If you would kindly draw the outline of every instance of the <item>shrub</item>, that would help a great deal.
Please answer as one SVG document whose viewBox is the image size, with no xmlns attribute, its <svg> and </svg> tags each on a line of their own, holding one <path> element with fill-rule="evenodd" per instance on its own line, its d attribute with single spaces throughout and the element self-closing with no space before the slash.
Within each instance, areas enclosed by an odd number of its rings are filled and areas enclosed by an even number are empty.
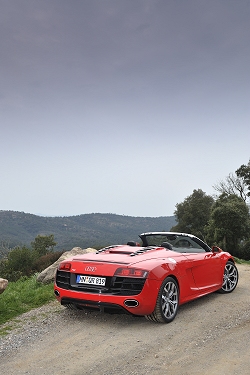
<svg viewBox="0 0 250 375">
<path fill-rule="evenodd" d="M 33 266 L 36 271 L 39 272 L 43 271 L 45 269 L 58 260 L 58 259 L 63 253 L 63 251 L 59 252 L 55 252 L 44 255 L 35 260 Z"/>
</svg>

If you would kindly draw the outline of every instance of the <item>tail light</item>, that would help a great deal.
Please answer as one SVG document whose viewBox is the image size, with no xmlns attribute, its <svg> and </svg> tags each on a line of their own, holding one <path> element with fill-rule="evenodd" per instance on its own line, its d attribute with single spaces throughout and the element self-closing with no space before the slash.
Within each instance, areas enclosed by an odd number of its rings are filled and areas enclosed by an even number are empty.
<svg viewBox="0 0 250 375">
<path fill-rule="evenodd" d="M 63 263 L 60 263 L 59 268 L 57 269 L 64 271 L 70 271 L 71 267 L 71 263 L 67 262 Z"/>
<path fill-rule="evenodd" d="M 118 268 L 115 273 L 114 275 L 117 276 L 128 277 L 145 278 L 147 277 L 148 273 L 148 271 L 147 270 L 132 268 Z"/>
</svg>

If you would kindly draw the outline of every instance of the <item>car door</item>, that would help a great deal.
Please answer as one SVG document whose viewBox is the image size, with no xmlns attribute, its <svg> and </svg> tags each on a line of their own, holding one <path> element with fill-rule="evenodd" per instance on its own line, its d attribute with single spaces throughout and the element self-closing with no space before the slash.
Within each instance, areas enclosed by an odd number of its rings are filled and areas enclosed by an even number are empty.
<svg viewBox="0 0 250 375">
<path fill-rule="evenodd" d="M 208 252 L 204 251 L 204 252 L 191 253 L 187 253 L 183 254 L 186 258 L 188 263 L 187 262 L 187 267 L 191 270 L 194 280 L 195 284 L 200 291 L 205 293 L 211 289 L 215 289 L 221 285 L 222 281 L 223 273 L 221 261 L 219 253 Z"/>
</svg>

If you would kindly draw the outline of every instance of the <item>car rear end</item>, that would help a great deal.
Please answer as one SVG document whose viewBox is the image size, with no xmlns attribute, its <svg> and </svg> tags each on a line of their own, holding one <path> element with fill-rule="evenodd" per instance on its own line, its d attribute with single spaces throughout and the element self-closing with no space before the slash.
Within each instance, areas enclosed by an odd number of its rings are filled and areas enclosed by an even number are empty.
<svg viewBox="0 0 250 375">
<path fill-rule="evenodd" d="M 97 261 L 93 255 L 75 257 L 62 262 L 59 266 L 56 275 L 54 288 L 54 292 L 57 299 L 62 305 L 88 309 L 96 309 L 108 312 L 124 312 L 136 315 L 144 315 L 149 314 L 153 311 L 159 287 L 159 281 L 154 278 L 150 278 L 149 271 L 138 266 L 121 260 L 116 260 L 113 253 L 112 257 L 108 256 Z"/>
</svg>

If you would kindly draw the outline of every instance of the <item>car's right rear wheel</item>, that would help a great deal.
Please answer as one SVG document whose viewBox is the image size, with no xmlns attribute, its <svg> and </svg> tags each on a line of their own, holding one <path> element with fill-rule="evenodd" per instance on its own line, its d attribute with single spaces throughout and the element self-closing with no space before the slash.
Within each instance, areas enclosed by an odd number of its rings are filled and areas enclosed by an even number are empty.
<svg viewBox="0 0 250 375">
<path fill-rule="evenodd" d="M 163 282 L 159 291 L 158 296 L 156 302 L 155 310 L 149 315 L 145 316 L 148 320 L 161 323 L 169 323 L 174 320 L 178 310 L 179 302 L 179 288 L 177 283 L 175 279 L 171 277 L 167 277 Z"/>
</svg>

